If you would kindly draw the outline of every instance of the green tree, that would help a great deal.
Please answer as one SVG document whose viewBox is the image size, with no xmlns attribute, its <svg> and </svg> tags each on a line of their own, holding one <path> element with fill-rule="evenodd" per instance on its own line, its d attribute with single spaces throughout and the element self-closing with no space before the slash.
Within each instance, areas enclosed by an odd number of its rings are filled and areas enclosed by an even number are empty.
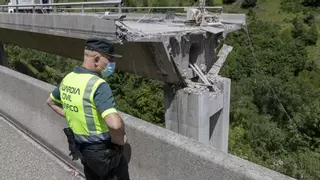
<svg viewBox="0 0 320 180">
<path fill-rule="evenodd" d="M 206 4 L 206 6 L 214 6 L 214 0 L 205 0 Z"/>
<path fill-rule="evenodd" d="M 38 59 L 32 59 L 34 60 L 30 60 L 30 65 L 31 65 L 35 68 L 40 72 L 44 72 L 45 70 L 45 64 L 43 63 L 44 62 Z"/>
<path fill-rule="evenodd" d="M 251 20 L 248 26 L 249 32 L 253 43 L 256 60 L 253 57 L 248 39 L 245 32 L 240 31 L 230 34 L 227 38 L 224 43 L 231 44 L 234 48 L 227 61 L 224 65 L 221 71 L 222 76 L 230 77 L 232 81 L 230 116 L 231 127 L 230 138 L 230 152 L 244 158 L 296 178 L 306 177 L 313 179 L 317 179 L 317 173 L 313 174 L 315 171 L 314 166 L 320 166 L 308 162 L 307 158 L 301 158 L 300 151 L 307 150 L 314 152 L 318 152 L 317 137 L 318 131 L 316 131 L 318 118 L 314 115 L 318 113 L 315 102 L 319 102 L 317 95 L 319 90 L 319 83 L 316 63 L 307 61 L 308 58 L 305 43 L 301 37 L 304 31 L 303 29 L 292 29 L 291 33 L 289 28 L 282 30 L 278 25 L 259 20 Z M 295 19 L 295 25 L 302 24 L 305 29 L 307 29 L 301 19 Z"/>
<path fill-rule="evenodd" d="M 143 0 L 142 2 L 142 6 L 146 7 L 147 5 L 148 7 L 148 0 Z"/>
<path fill-rule="evenodd" d="M 315 17 L 314 13 L 310 12 L 309 11 L 304 19 L 304 23 L 308 24 L 310 27 L 313 23 L 314 25 Z"/>
<path fill-rule="evenodd" d="M 308 39 L 307 28 L 305 24 L 304 24 L 302 19 L 298 17 L 295 17 L 292 22 L 293 26 L 291 33 L 292 33 L 292 37 L 299 40 L 304 43 L 307 44 L 307 37 Z"/>
<path fill-rule="evenodd" d="M 293 0 L 281 0 L 281 9 L 286 12 L 298 13 L 304 10 L 303 6 L 300 2 L 300 0 L 299 1 Z"/>
<path fill-rule="evenodd" d="M 242 8 L 246 8 L 255 7 L 257 2 L 257 0 L 243 0 L 241 4 L 241 5 Z"/>
<path fill-rule="evenodd" d="M 302 4 L 306 6 L 308 6 L 319 7 L 320 5 L 320 0 L 303 0 Z"/>
<path fill-rule="evenodd" d="M 162 126 L 164 126 L 164 122 L 163 89 L 163 83 L 139 76 L 135 76 L 131 74 L 118 71 L 109 78 L 108 79 L 110 86 L 113 91 L 115 98 L 116 103 L 119 109 L 124 112 L 152 123 Z"/>
<path fill-rule="evenodd" d="M 230 4 L 235 2 L 237 0 L 223 0 L 223 3 L 226 4 Z"/>
<path fill-rule="evenodd" d="M 306 40 L 308 45 L 316 45 L 317 43 L 319 34 L 317 28 L 316 24 L 313 24 L 310 28 L 307 33 L 307 37 Z"/>
</svg>

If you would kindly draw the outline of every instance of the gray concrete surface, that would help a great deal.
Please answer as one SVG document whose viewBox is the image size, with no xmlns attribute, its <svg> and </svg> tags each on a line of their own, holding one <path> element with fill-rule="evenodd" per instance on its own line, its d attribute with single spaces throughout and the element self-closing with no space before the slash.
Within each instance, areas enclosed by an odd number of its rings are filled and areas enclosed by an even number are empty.
<svg viewBox="0 0 320 180">
<path fill-rule="evenodd" d="M 182 23 L 181 24 L 164 22 L 166 23 L 159 23 L 153 24 L 150 27 L 150 23 L 143 23 L 135 21 L 125 21 L 124 24 L 129 27 L 135 30 L 144 35 L 145 38 L 148 38 L 148 35 L 152 37 L 156 35 L 163 36 L 164 34 L 168 34 L 181 33 L 187 33 L 185 32 L 191 33 L 195 33 L 203 31 L 197 26 L 189 26 Z M 216 34 L 223 32 L 224 30 L 223 28 L 211 27 L 213 32 Z"/>
<path fill-rule="evenodd" d="M 100 36 L 108 39 L 113 42 L 118 42 L 116 39 L 116 26 L 113 20 L 107 20 L 91 15 L 67 15 L 61 14 L 57 15 L 39 14 L 12 14 L 0 13 L 0 41 L 7 43 L 51 53 L 62 56 L 76 59 L 82 61 L 85 43 L 86 38 L 94 36 Z M 177 73 L 172 66 L 172 63 L 168 56 L 167 51 L 160 39 L 156 39 L 140 42 L 127 42 L 123 44 L 117 44 L 116 51 L 124 56 L 117 64 L 117 69 L 158 80 L 173 83 L 178 82 Z"/>
<path fill-rule="evenodd" d="M 71 173 L 71 169 L 59 161 L 34 142 L 20 132 L 16 130 L 13 126 L 8 123 L 0 116 L 0 157 L 1 161 L 0 166 L 0 179 L 7 180 L 50 180 L 79 180 L 79 178 L 72 175 Z"/>
<path fill-rule="evenodd" d="M 208 72 L 208 74 L 215 76 L 217 76 L 223 66 L 224 62 L 225 62 L 229 54 L 232 51 L 233 47 L 231 46 L 227 46 L 229 45 L 224 44 L 220 50 L 218 56 L 219 58 L 218 59 L 211 68 Z"/>
<path fill-rule="evenodd" d="M 109 21 L 102 19 L 97 16 L 93 15 L 85 15 L 63 14 L 56 14 L 52 15 L 48 14 L 34 14 L 16 13 L 12 14 L 6 13 L 0 13 L 0 23 L 1 28 L 13 29 L 23 31 L 31 32 L 48 34 L 67 37 L 74 38 L 85 39 L 89 35 L 103 36 L 107 39 L 111 41 L 116 42 L 116 36 L 114 32 L 116 31 L 116 27 L 113 21 Z"/>
<path fill-rule="evenodd" d="M 38 33 L 42 33 L 52 35 L 74 38 L 84 39 L 91 35 L 98 36 L 102 36 L 109 40 L 117 43 L 118 41 L 115 33 L 117 29 L 115 22 L 119 19 L 108 19 L 101 15 L 97 14 L 85 14 L 81 15 L 77 14 L 34 14 L 16 13 L 12 14 L 6 13 L 0 13 L 0 27 L 3 28 Z M 159 17 L 155 14 L 146 14 L 137 21 L 134 14 L 128 14 L 128 17 L 124 18 L 123 23 L 127 24 L 130 27 L 138 31 L 149 33 L 160 32 L 164 37 L 167 31 L 183 32 L 187 31 L 190 33 L 199 31 L 202 27 L 194 26 L 186 26 L 183 22 L 179 23 L 171 23 L 167 22 L 163 23 L 156 22 L 150 24 L 149 20 L 158 19 L 159 21 Z M 241 25 L 245 23 L 245 14 L 222 14 L 220 18 L 223 23 L 228 23 L 229 25 L 236 24 Z M 212 32 L 218 33 L 224 31 L 224 27 L 222 23 L 219 27 L 210 27 Z M 146 19 L 148 23 L 139 23 L 141 22 L 145 22 Z M 180 18 L 175 18 L 179 21 Z"/>
<path fill-rule="evenodd" d="M 245 25 L 246 23 L 246 19 L 245 14 L 222 14 L 220 17 L 220 21 L 224 23 L 236 24 Z"/>
<path fill-rule="evenodd" d="M 211 92 L 204 89 L 203 90 L 199 89 L 196 93 L 191 93 L 186 90 L 188 89 L 182 89 L 175 93 L 167 84 L 164 89 L 165 93 L 165 104 L 164 102 L 165 110 L 166 128 L 173 131 L 206 144 L 211 145 L 216 148 L 225 152 L 228 152 L 228 142 L 229 122 L 230 80 L 222 77 L 220 82 L 223 91 L 219 92 Z"/>
<path fill-rule="evenodd" d="M 240 180 L 244 179 L 259 180 L 282 180 L 291 178 L 223 152 L 171 131 L 151 124 L 121 112 L 121 115 L 124 120 L 129 143 L 125 148 L 126 159 L 129 163 L 129 170 L 133 180 L 201 180 Z M 68 162 L 73 163 L 68 156 L 68 150 L 66 144 L 66 139 L 61 129 L 66 127 L 66 120 L 60 117 L 51 110 L 45 103 L 50 91 L 55 87 L 51 85 L 32 78 L 4 67 L 0 66 L 0 102 L 7 102 L 0 104 L 0 112 L 11 119 L 26 131 L 28 132 L 46 146 Z M 73 165 L 79 165 L 78 162 Z"/>
<path fill-rule="evenodd" d="M 6 103 L 1 103 L 0 113 L 12 120 L 19 126 L 24 127 L 23 131 L 30 133 L 34 139 L 37 139 L 41 142 L 46 145 L 60 156 L 71 164 L 79 169 L 83 166 L 79 163 L 71 161 L 68 152 L 67 140 L 62 128 L 67 127 L 66 121 L 55 115 L 45 102 L 49 94 L 49 91 L 53 89 L 53 86 L 42 82 L 19 73 L 15 73 L 7 68 L 0 66 L 1 71 L 0 80 L 1 85 L 0 102 L 8 102 Z"/>
</svg>

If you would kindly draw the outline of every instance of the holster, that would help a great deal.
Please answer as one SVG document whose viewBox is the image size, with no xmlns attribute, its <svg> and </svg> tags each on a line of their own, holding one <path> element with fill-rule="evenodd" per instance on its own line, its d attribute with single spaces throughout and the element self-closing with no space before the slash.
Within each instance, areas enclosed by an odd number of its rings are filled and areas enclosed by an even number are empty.
<svg viewBox="0 0 320 180">
<path fill-rule="evenodd" d="M 71 128 L 70 127 L 68 128 L 64 128 L 63 130 L 65 134 L 67 137 L 67 139 L 69 146 L 70 153 L 69 156 L 72 156 L 72 160 L 78 160 L 80 158 L 82 160 L 83 160 L 83 156 L 81 152 L 80 151 L 80 147 L 79 147 L 80 145 L 76 143 L 74 136 L 74 134 Z"/>
<path fill-rule="evenodd" d="M 107 159 L 108 165 L 106 170 L 105 168 L 106 172 L 105 170 L 106 173 L 109 172 L 113 171 L 119 167 L 117 166 L 119 166 L 123 151 L 123 146 L 114 145 L 114 147 L 110 149 L 106 149 L 105 153 L 108 160 Z M 106 175 L 105 173 L 104 175 Z"/>
<path fill-rule="evenodd" d="M 114 168 L 118 167 L 118 166 L 120 162 L 121 157 L 123 154 L 123 146 L 115 145 L 114 146 L 112 149 L 107 149 L 106 151 L 107 157 L 108 155 L 111 159 L 109 160 L 111 160 L 110 165 L 110 169 L 114 169 Z"/>
</svg>

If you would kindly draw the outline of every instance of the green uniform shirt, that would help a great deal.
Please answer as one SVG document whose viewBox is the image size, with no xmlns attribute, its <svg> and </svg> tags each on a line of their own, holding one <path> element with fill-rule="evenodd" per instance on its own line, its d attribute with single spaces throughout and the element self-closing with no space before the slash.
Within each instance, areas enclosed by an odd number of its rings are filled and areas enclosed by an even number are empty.
<svg viewBox="0 0 320 180">
<path fill-rule="evenodd" d="M 103 117 L 109 114 L 109 112 L 115 112 L 116 108 L 111 88 L 110 87 L 107 82 L 104 82 L 99 85 L 94 95 L 94 102 L 101 116 Z M 82 74 L 85 73 L 93 74 L 94 75 L 99 76 L 98 73 L 95 72 L 90 70 L 83 67 L 77 67 L 79 66 L 75 67 L 73 72 L 76 73 Z M 51 94 L 51 98 L 56 102 L 60 103 L 61 101 L 59 87 L 60 87 L 60 83 L 52 92 Z"/>
</svg>

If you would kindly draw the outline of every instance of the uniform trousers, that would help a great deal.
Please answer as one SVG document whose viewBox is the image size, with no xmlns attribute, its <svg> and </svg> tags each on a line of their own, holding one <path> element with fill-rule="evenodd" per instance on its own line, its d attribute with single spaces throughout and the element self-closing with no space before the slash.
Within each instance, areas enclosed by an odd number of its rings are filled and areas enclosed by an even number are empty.
<svg viewBox="0 0 320 180">
<path fill-rule="evenodd" d="M 115 167 L 111 167 L 113 163 L 114 163 L 107 150 L 111 148 L 111 147 L 105 144 L 104 145 L 100 144 L 98 146 L 96 145 L 82 145 L 80 146 L 80 150 L 84 158 L 81 161 L 84 167 L 84 172 L 87 180 L 130 180 L 128 170 L 128 164 L 125 159 L 121 150 L 119 153 L 120 158 L 116 158 L 119 162 L 117 166 Z"/>
</svg>

